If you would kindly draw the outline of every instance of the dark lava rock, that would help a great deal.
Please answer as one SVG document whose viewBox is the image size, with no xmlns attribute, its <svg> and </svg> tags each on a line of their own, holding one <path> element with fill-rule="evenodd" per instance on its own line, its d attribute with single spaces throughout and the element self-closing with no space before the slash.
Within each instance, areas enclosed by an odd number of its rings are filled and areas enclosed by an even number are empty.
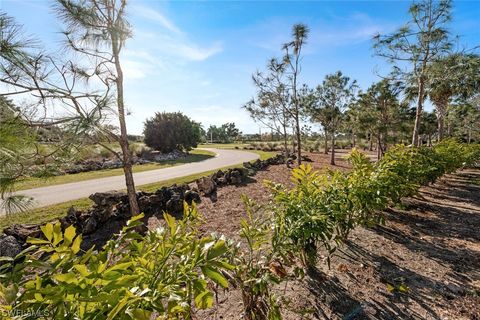
<svg viewBox="0 0 480 320">
<path fill-rule="evenodd" d="M 0 235 L 0 257 L 3 256 L 12 257 L 12 258 L 19 254 L 22 250 L 22 244 L 14 237 L 10 235 Z"/>
<path fill-rule="evenodd" d="M 306 155 L 302 155 L 301 159 L 302 159 L 303 162 L 313 162 L 313 160 L 309 157 Z"/>
<path fill-rule="evenodd" d="M 98 222 L 95 216 L 90 216 L 86 222 L 85 223 L 83 227 L 82 233 L 85 234 L 91 234 L 95 232 L 98 228 Z"/>
<path fill-rule="evenodd" d="M 128 197 L 126 193 L 125 192 L 115 191 L 111 191 L 109 192 L 101 192 L 95 193 L 89 196 L 89 199 L 93 201 L 97 206 L 111 206 L 117 204 L 121 202 L 128 202 Z"/>
<path fill-rule="evenodd" d="M 180 194 L 176 193 L 167 201 L 166 206 L 166 211 L 170 214 L 176 216 L 177 216 L 183 213 L 183 200 Z"/>
<path fill-rule="evenodd" d="M 215 182 L 212 178 L 213 177 L 203 177 L 197 180 L 196 179 L 197 188 L 202 195 L 207 196 L 211 195 L 212 194 L 217 191 L 217 186 Z"/>
<path fill-rule="evenodd" d="M 40 238 L 43 234 L 41 230 L 39 225 L 29 224 L 18 224 L 8 227 L 3 230 L 4 234 L 8 236 L 12 236 L 18 240 L 22 243 L 25 243 L 28 237 Z"/>
<path fill-rule="evenodd" d="M 201 199 L 199 194 L 198 193 L 198 192 L 191 190 L 187 190 L 184 195 L 184 201 L 188 203 L 190 206 L 193 202 L 197 203 L 201 202 Z"/>
</svg>

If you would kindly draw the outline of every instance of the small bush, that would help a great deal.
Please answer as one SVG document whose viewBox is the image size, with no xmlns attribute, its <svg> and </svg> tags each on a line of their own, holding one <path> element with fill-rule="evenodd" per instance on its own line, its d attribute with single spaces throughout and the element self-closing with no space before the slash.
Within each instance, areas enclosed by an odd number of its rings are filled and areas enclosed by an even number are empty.
<svg viewBox="0 0 480 320">
<path fill-rule="evenodd" d="M 149 232 L 143 237 L 133 230 L 141 224 L 142 215 L 133 217 L 119 235 L 96 253 L 93 248 L 83 253 L 80 249 L 82 239 L 81 235 L 77 235 L 74 227 L 70 226 L 62 233 L 60 224 L 48 224 L 42 227 L 44 239 L 27 239 L 33 246 L 15 259 L 11 259 L 1 266 L 0 314 L 26 314 L 33 309 L 39 314 L 48 315 L 48 319 L 118 319 L 122 320 L 151 319 L 154 313 L 162 319 L 183 318 L 191 318 L 192 308 L 202 309 L 212 307 L 214 300 L 214 294 L 210 288 L 209 281 L 223 287 L 227 287 L 228 283 L 222 272 L 233 269 L 227 258 L 227 244 L 224 239 L 200 235 L 197 230 L 198 224 L 198 216 L 195 207 L 186 207 L 183 219 L 179 221 L 165 213 L 166 226 Z"/>
<path fill-rule="evenodd" d="M 77 152 L 76 152 L 74 156 L 77 161 L 82 161 L 89 160 L 95 157 L 97 153 L 96 154 L 95 146 L 89 145 L 81 147 Z"/>
<path fill-rule="evenodd" d="M 146 120 L 144 128 L 145 144 L 152 149 L 165 153 L 175 150 L 188 151 L 197 146 L 200 141 L 201 135 L 201 126 L 180 112 L 168 113 L 164 112 L 162 113 L 156 113 L 154 117 Z"/>
<path fill-rule="evenodd" d="M 101 147 L 99 151 L 100 156 L 103 158 L 109 158 L 113 156 L 113 154 L 110 150 L 104 149 L 106 148 Z"/>
</svg>

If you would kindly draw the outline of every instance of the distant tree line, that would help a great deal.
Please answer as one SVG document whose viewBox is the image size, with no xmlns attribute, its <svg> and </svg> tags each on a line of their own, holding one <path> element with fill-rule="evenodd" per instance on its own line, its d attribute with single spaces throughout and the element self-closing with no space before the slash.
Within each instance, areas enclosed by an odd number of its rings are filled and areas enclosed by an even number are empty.
<svg viewBox="0 0 480 320">
<path fill-rule="evenodd" d="M 373 39 L 373 48 L 376 55 L 387 60 L 392 66 L 392 71 L 363 91 L 358 84 L 340 71 L 326 75 L 320 84 L 312 88 L 304 84 L 300 85 L 301 57 L 302 48 L 306 43 L 309 31 L 307 26 L 298 23 L 292 27 L 292 40 L 284 45 L 282 58 L 270 58 L 264 71 L 255 73 L 252 78 L 257 89 L 256 96 L 243 106 L 256 122 L 269 128 L 283 139 L 285 153 L 297 152 L 299 165 L 301 163 L 302 137 L 307 131 L 299 125 L 301 121 L 317 123 L 322 127 L 325 153 L 331 152 L 331 163 L 335 164 L 335 141 L 338 136 L 349 136 L 354 147 L 358 137 L 369 140 L 369 150 L 375 145 L 379 159 L 391 143 L 400 143 L 418 146 L 423 143 L 432 144 L 434 140 L 440 141 L 446 137 L 456 137 L 467 142 L 480 141 L 480 56 L 471 50 L 454 51 L 448 25 L 451 20 L 451 0 L 423 0 L 412 3 L 409 10 L 410 19 L 406 24 L 391 34 L 375 35 Z M 434 108 L 434 112 L 425 112 L 425 105 L 428 101 Z M 296 140 L 294 144 L 288 143 L 291 136 Z"/>
<path fill-rule="evenodd" d="M 236 127 L 235 123 L 231 122 L 232 123 L 225 123 L 220 126 L 210 125 L 205 134 L 205 138 L 207 142 L 226 143 L 230 143 L 238 139 L 241 135 L 241 131 Z"/>
</svg>

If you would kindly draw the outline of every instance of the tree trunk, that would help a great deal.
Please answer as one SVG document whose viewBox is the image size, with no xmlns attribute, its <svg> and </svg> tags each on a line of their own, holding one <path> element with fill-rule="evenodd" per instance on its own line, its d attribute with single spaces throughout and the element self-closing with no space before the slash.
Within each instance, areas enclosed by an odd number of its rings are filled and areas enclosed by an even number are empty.
<svg viewBox="0 0 480 320">
<path fill-rule="evenodd" d="M 331 165 L 335 165 L 335 132 L 336 131 L 332 130 L 331 135 L 331 158 L 330 163 Z"/>
<path fill-rule="evenodd" d="M 437 119 L 438 123 L 438 141 L 440 142 L 444 137 L 444 119 L 443 115 L 439 115 Z"/>
<path fill-rule="evenodd" d="M 432 141 L 431 136 L 432 136 L 429 132 L 428 137 L 428 146 L 431 147 L 432 145 Z"/>
<path fill-rule="evenodd" d="M 287 126 L 283 125 L 283 132 L 284 144 L 285 156 L 285 160 L 287 159 L 289 154 L 288 147 L 288 137 L 286 129 L 286 127 Z"/>
<path fill-rule="evenodd" d="M 354 132 L 352 135 L 352 148 L 355 148 L 356 146 L 356 135 Z"/>
<path fill-rule="evenodd" d="M 380 160 L 381 159 L 383 155 L 381 143 L 381 135 L 382 134 L 378 133 L 377 138 L 377 160 Z"/>
<path fill-rule="evenodd" d="M 424 87 L 424 82 L 423 75 L 420 75 L 419 79 L 418 80 L 418 86 L 419 88 L 417 105 L 416 112 L 414 128 L 412 138 L 412 146 L 415 147 L 419 146 L 419 135 L 421 122 L 421 118 L 423 109 Z"/>
<path fill-rule="evenodd" d="M 369 151 L 373 151 L 373 136 L 371 132 L 369 135 Z"/>
<path fill-rule="evenodd" d="M 436 113 L 437 121 L 437 129 L 438 133 L 437 140 L 440 142 L 444 138 L 445 116 L 447 111 L 448 105 L 448 103 L 450 99 L 450 95 L 444 94 L 440 95 L 431 97 L 432 103 L 434 104 Z"/>
<path fill-rule="evenodd" d="M 302 160 L 301 157 L 301 136 L 299 118 L 298 108 L 297 106 L 296 116 L 296 120 L 295 118 L 296 124 L 296 128 L 297 152 L 297 161 L 298 165 L 301 165 Z"/>
<path fill-rule="evenodd" d="M 137 200 L 135 187 L 132 170 L 132 162 L 127 135 L 125 116 L 123 88 L 123 73 L 119 58 L 119 40 L 114 36 L 112 36 L 112 48 L 117 75 L 116 79 L 117 99 L 117 104 L 120 127 L 120 132 L 119 143 L 122 151 L 123 161 L 123 168 L 127 190 L 127 193 L 129 201 L 131 215 L 137 215 L 140 211 Z"/>
<path fill-rule="evenodd" d="M 324 130 L 324 154 L 328 154 L 328 135 L 326 130 Z"/>
<path fill-rule="evenodd" d="M 388 129 L 387 129 L 382 136 L 383 140 L 382 147 L 382 157 L 383 155 L 387 150 L 388 148 L 388 141 L 387 143 L 388 137 Z"/>
</svg>

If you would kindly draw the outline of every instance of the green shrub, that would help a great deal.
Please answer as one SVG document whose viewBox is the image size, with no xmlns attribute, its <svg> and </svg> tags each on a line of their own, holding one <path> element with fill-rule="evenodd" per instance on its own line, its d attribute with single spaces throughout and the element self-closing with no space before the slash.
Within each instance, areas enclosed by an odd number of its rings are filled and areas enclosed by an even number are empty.
<svg viewBox="0 0 480 320">
<path fill-rule="evenodd" d="M 81 235 L 76 235 L 75 228 L 69 226 L 62 234 L 60 224 L 48 224 L 42 227 L 45 239 L 29 239 L 28 242 L 33 245 L 28 251 L 2 267 L 0 300 L 2 304 L 0 314 L 24 314 L 33 310 L 52 319 L 150 319 L 154 313 L 163 318 L 190 318 L 192 308 L 210 308 L 214 301 L 214 295 L 207 282 L 211 281 L 222 287 L 227 287 L 228 283 L 221 271 L 234 269 L 228 262 L 226 254 L 228 250 L 226 241 L 209 236 L 200 236 L 197 231 L 198 217 L 195 207 L 186 207 L 183 219 L 179 221 L 165 213 L 166 226 L 149 232 L 143 237 L 133 230 L 141 224 L 142 215 L 132 218 L 120 234 L 97 252 L 92 249 L 81 253 L 80 246 L 82 239 Z"/>
<path fill-rule="evenodd" d="M 354 168 L 348 173 L 329 171 L 324 174 L 313 171 L 312 167 L 303 165 L 291 171 L 295 185 L 291 190 L 279 184 L 267 183 L 274 195 L 273 210 L 284 226 L 283 231 L 285 237 L 290 241 L 306 267 L 313 266 L 317 257 L 317 246 L 322 245 L 330 255 L 348 236 L 350 231 L 358 225 L 371 226 L 383 221 L 382 212 L 387 206 L 397 204 L 402 197 L 411 196 L 423 185 L 431 183 L 444 174 L 455 170 L 465 165 L 473 165 L 480 160 L 480 145 L 464 145 L 454 141 L 445 141 L 432 148 L 411 148 L 404 146 L 397 146 L 388 151 L 382 159 L 375 164 L 371 163 L 367 156 L 354 149 L 348 158 Z"/>
<path fill-rule="evenodd" d="M 88 160 L 94 158 L 96 154 L 95 147 L 96 146 L 90 145 L 86 145 L 77 149 L 74 153 L 74 157 L 76 161 L 83 161 Z"/>
<path fill-rule="evenodd" d="M 231 278 L 235 286 L 241 290 L 244 309 L 244 316 L 246 320 L 261 319 L 281 319 L 280 304 L 278 298 L 273 292 L 272 288 L 288 278 L 286 267 L 291 263 L 285 254 L 292 251 L 288 248 L 288 241 L 274 241 L 279 239 L 279 224 L 274 223 L 272 229 L 272 219 L 276 218 L 263 211 L 258 205 L 248 198 L 243 197 L 247 214 L 247 218 L 241 220 L 241 227 L 240 236 L 246 241 L 246 250 L 242 250 L 238 247 L 233 247 L 231 253 L 231 264 L 236 266 L 231 272 Z"/>
<path fill-rule="evenodd" d="M 108 158 L 113 157 L 113 153 L 109 150 L 103 147 L 100 147 L 99 153 L 102 158 Z"/>
<path fill-rule="evenodd" d="M 267 150 L 265 151 L 276 151 L 276 149 L 278 145 L 277 143 L 273 142 L 268 142 L 267 145 Z"/>
<path fill-rule="evenodd" d="M 144 124 L 144 141 L 147 146 L 155 150 L 165 153 L 171 152 L 175 150 L 185 151 L 189 151 L 197 146 L 201 139 L 202 131 L 200 124 L 192 120 L 188 117 L 180 112 L 164 112 L 160 113 L 155 113 L 154 117 L 147 119 Z"/>
<path fill-rule="evenodd" d="M 246 241 L 243 247 L 213 236 L 201 236 L 198 232 L 199 218 L 195 207 L 185 207 L 184 217 L 178 221 L 166 213 L 164 217 L 166 225 L 143 236 L 134 231 L 141 223 L 142 216 L 134 217 L 117 237 L 96 252 L 92 249 L 85 252 L 80 251 L 81 238 L 71 226 L 62 233 L 60 224 L 42 226 L 44 239 L 28 239 L 33 246 L 13 259 L 2 257 L 0 269 L 0 315 L 24 314 L 33 310 L 52 319 L 150 319 L 154 314 L 162 319 L 191 318 L 193 308 L 210 308 L 214 302 L 214 294 L 208 282 L 226 288 L 230 283 L 241 290 L 245 319 L 281 319 L 281 303 L 272 288 L 293 277 L 300 277 L 316 263 L 318 246 L 324 246 L 330 256 L 347 238 L 351 230 L 359 225 L 370 226 L 383 222 L 382 211 L 388 206 L 397 204 L 401 198 L 415 193 L 423 185 L 433 182 L 442 175 L 464 166 L 477 165 L 480 160 L 480 145 L 465 145 L 448 139 L 432 148 L 413 148 L 397 146 L 389 150 L 379 162 L 373 164 L 366 155 L 354 149 L 348 158 L 352 166 L 351 172 L 329 171 L 321 175 L 305 164 L 292 171 L 293 188 L 289 189 L 279 184 L 267 183 L 275 196 L 270 206 L 260 207 L 245 197 L 247 217 L 241 221 L 241 237 Z"/>
</svg>

